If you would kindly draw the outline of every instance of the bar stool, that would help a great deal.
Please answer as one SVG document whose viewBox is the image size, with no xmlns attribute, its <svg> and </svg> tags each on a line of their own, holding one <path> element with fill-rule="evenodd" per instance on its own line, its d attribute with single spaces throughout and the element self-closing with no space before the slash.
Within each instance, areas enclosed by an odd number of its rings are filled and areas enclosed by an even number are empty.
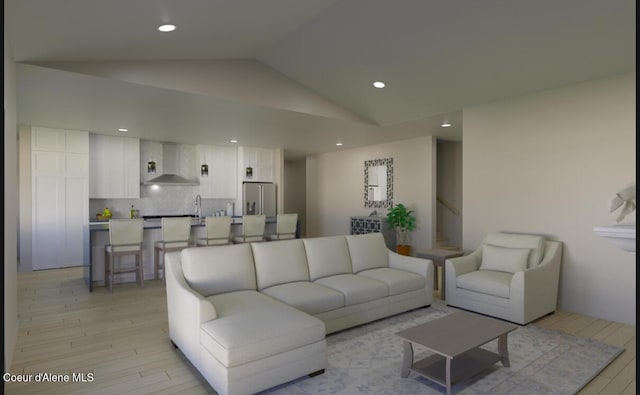
<svg viewBox="0 0 640 395">
<path fill-rule="evenodd" d="M 234 243 L 255 242 L 260 242 L 264 241 L 264 232 L 266 219 L 266 215 L 243 215 L 242 231 L 242 235 L 233 238 Z"/>
<path fill-rule="evenodd" d="M 189 247 L 189 242 L 191 227 L 191 217 L 162 217 L 161 222 L 162 240 L 154 242 L 154 273 L 155 279 L 159 279 L 159 271 L 162 270 L 163 283 L 165 281 L 164 270 L 164 255 L 166 252 L 177 251 Z"/>
<path fill-rule="evenodd" d="M 206 246 L 230 244 L 231 217 L 227 216 L 210 216 L 205 218 L 206 236 L 205 238 L 199 238 L 196 242 L 197 246 Z"/>
<path fill-rule="evenodd" d="M 111 293 L 113 289 L 113 278 L 114 274 L 118 274 L 136 272 L 136 281 L 144 288 L 143 258 L 142 260 L 143 248 L 142 249 L 143 234 L 143 219 L 111 219 L 109 222 L 109 234 L 110 244 L 105 246 L 105 287 L 106 285 Z M 118 258 L 127 255 L 135 255 L 135 266 L 131 267 L 119 267 Z"/>
<path fill-rule="evenodd" d="M 276 219 L 276 234 L 272 234 L 267 236 L 267 240 L 277 240 L 292 239 L 296 237 L 296 233 L 298 213 L 294 213 L 292 214 L 277 214 Z"/>
</svg>

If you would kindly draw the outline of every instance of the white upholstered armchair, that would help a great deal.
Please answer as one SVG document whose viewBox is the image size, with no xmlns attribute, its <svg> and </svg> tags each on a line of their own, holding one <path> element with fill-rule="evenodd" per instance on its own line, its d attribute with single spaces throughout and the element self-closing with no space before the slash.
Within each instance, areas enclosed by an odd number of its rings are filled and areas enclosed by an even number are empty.
<svg viewBox="0 0 640 395">
<path fill-rule="evenodd" d="M 445 262 L 446 284 L 446 304 L 506 320 L 523 325 L 556 310 L 562 250 L 562 242 L 544 240 L 542 236 L 504 233 L 493 233 L 487 235 L 481 245 L 471 254 L 461 257 L 449 259 Z"/>
</svg>

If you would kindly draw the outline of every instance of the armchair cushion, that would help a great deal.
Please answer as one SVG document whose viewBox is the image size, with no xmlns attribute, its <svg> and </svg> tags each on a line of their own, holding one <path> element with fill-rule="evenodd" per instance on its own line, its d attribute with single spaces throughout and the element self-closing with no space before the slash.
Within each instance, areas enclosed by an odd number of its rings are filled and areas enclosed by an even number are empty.
<svg viewBox="0 0 640 395">
<path fill-rule="evenodd" d="M 463 289 L 484 294 L 495 296 L 508 299 L 510 296 L 510 286 L 513 275 L 514 274 L 500 271 L 480 270 L 464 274 L 457 277 L 456 282 L 457 287 Z"/>
<path fill-rule="evenodd" d="M 527 248 L 507 248 L 486 244 L 482 246 L 482 260 L 479 270 L 487 270 L 514 273 L 525 270 L 527 266 L 527 260 L 531 250 Z"/>
<path fill-rule="evenodd" d="M 544 238 L 540 236 L 534 235 L 503 233 L 492 233 L 487 235 L 484 241 L 484 245 L 489 244 L 495 246 L 510 248 L 527 248 L 531 251 L 527 260 L 527 268 L 531 268 L 537 266 L 542 260 L 545 253 L 544 248 Z"/>
</svg>

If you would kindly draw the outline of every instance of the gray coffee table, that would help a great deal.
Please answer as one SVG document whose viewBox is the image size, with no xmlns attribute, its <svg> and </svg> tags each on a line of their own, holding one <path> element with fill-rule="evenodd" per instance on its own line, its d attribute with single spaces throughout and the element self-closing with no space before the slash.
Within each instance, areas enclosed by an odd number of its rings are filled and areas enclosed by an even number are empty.
<svg viewBox="0 0 640 395">
<path fill-rule="evenodd" d="M 499 361 L 506 367 L 510 367 L 508 352 L 507 338 L 508 333 L 518 328 L 517 325 L 484 316 L 463 311 L 458 311 L 438 319 L 395 333 L 404 340 L 404 355 L 401 376 L 406 378 L 413 371 L 447 388 L 447 395 L 451 395 L 451 385 L 461 380 L 473 376 Z M 414 353 L 413 348 L 414 343 L 423 346 L 435 354 L 419 361 L 413 362 Z M 498 340 L 498 354 L 479 347 L 497 338 Z"/>
</svg>

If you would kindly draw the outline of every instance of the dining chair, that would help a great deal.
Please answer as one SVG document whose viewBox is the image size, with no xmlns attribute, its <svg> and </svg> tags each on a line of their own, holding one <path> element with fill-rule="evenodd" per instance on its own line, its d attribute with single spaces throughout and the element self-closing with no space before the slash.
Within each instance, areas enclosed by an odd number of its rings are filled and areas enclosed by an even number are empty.
<svg viewBox="0 0 640 395">
<path fill-rule="evenodd" d="M 191 229 L 191 217 L 161 217 L 161 224 L 162 239 L 154 243 L 154 273 L 155 279 L 159 279 L 160 270 L 162 273 L 163 282 L 165 281 L 164 270 L 164 254 L 168 252 L 181 250 L 190 246 L 189 241 Z"/>
<path fill-rule="evenodd" d="M 276 233 L 274 234 L 267 235 L 267 240 L 277 240 L 292 239 L 296 237 L 296 233 L 298 214 L 296 213 L 292 213 L 290 214 L 277 214 L 276 219 Z"/>
<path fill-rule="evenodd" d="M 244 215 L 242 218 L 242 234 L 233 238 L 234 243 L 256 242 L 260 242 L 264 241 L 264 232 L 265 228 L 266 216 L 264 215 Z"/>
<path fill-rule="evenodd" d="M 231 243 L 230 237 L 231 227 L 231 216 L 210 216 L 205 218 L 206 237 L 197 239 L 196 244 L 200 246 L 226 245 Z"/>
<path fill-rule="evenodd" d="M 109 219 L 109 243 L 105 247 L 105 284 L 111 293 L 113 290 L 113 282 L 115 274 L 136 273 L 136 281 L 144 288 L 143 255 L 143 219 Z M 134 266 L 121 267 L 120 257 L 129 255 L 135 256 L 135 262 Z"/>
</svg>

